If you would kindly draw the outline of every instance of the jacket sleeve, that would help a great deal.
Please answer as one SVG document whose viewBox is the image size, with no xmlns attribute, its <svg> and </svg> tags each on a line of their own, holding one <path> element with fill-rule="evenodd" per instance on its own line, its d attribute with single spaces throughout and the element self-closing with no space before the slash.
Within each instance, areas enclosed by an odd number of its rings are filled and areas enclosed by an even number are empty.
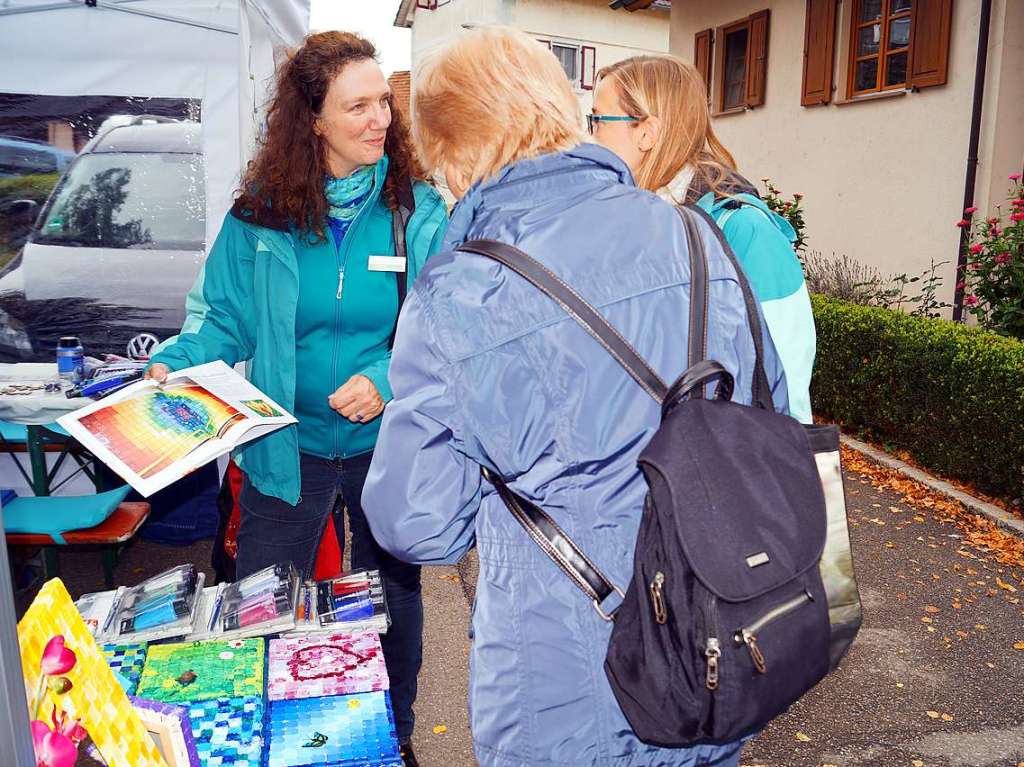
<svg viewBox="0 0 1024 767">
<path fill-rule="evenodd" d="M 812 422 L 809 389 L 815 356 L 816 338 L 812 309 L 801 266 L 789 241 L 761 209 L 743 206 L 724 223 L 723 231 L 741 264 L 760 303 L 767 327 L 785 373 L 791 415 L 804 423 Z"/>
<path fill-rule="evenodd" d="M 432 188 L 428 187 L 430 193 L 424 194 L 425 200 L 417 202 L 417 211 L 423 210 L 422 216 L 416 216 L 417 220 L 410 221 L 407 234 L 408 239 L 407 246 L 408 255 L 407 278 L 410 293 L 416 278 L 427 260 L 440 250 L 447 224 L 447 211 L 442 199 Z M 370 379 L 386 403 L 394 397 L 388 379 L 388 372 L 392 354 L 388 352 L 385 357 L 369 365 L 357 373 Z"/>
<path fill-rule="evenodd" d="M 374 537 L 384 549 L 403 561 L 426 564 L 457 563 L 475 543 L 475 520 L 481 497 L 480 466 L 465 454 L 453 366 L 442 358 L 428 308 L 415 290 L 409 297 L 402 314 L 389 375 L 395 398 L 386 407 L 372 462 L 362 496 L 362 504 Z"/>
<path fill-rule="evenodd" d="M 221 359 L 231 366 L 252 356 L 254 345 L 252 326 L 255 316 L 253 300 L 253 274 L 257 245 L 250 241 L 242 225 L 229 212 L 207 259 L 186 299 L 186 318 L 180 334 L 164 343 L 152 358 L 151 364 L 162 363 L 175 370 Z"/>
</svg>

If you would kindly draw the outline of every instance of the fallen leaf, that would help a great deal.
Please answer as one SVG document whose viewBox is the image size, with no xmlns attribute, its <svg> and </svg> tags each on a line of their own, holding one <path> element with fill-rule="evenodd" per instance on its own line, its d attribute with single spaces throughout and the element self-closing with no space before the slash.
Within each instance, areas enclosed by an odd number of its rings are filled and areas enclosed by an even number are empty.
<svg viewBox="0 0 1024 767">
<path fill-rule="evenodd" d="M 954 717 L 953 715 L 946 713 L 942 713 L 940 718 L 944 721 L 953 721 Z"/>
<path fill-rule="evenodd" d="M 929 624 L 933 622 L 932 619 L 927 616 L 921 616 L 920 621 L 924 623 Z"/>
<path fill-rule="evenodd" d="M 936 719 L 940 718 L 941 714 L 937 711 L 930 710 L 926 711 L 927 716 L 931 718 Z"/>
<path fill-rule="evenodd" d="M 1013 645 L 1014 650 L 1024 650 L 1024 642 L 1018 642 Z"/>
<path fill-rule="evenodd" d="M 986 662 L 985 664 L 988 668 L 993 669 L 995 668 L 995 664 L 994 664 L 990 662 Z"/>
<path fill-rule="evenodd" d="M 438 725 L 433 727 L 433 734 L 442 734 L 448 731 L 446 725 Z"/>
<path fill-rule="evenodd" d="M 974 629 L 975 628 L 979 630 L 986 630 L 988 625 L 984 624 L 978 623 L 974 625 Z"/>
<path fill-rule="evenodd" d="M 961 630 L 956 630 L 956 635 L 962 639 L 965 639 L 969 637 L 969 633 L 965 632 Z"/>
<path fill-rule="evenodd" d="M 925 767 L 925 763 L 921 760 L 917 759 L 915 759 L 911 761 L 912 767 Z"/>
<path fill-rule="evenodd" d="M 1014 586 L 1001 580 L 997 575 L 996 577 L 996 583 L 999 588 L 1006 590 L 1014 594 L 1017 590 Z"/>
<path fill-rule="evenodd" d="M 802 742 L 810 742 L 811 738 L 802 732 L 797 731 L 795 735 L 795 740 Z"/>
<path fill-rule="evenodd" d="M 898 688 L 904 688 L 904 684 L 900 682 L 898 682 L 894 685 Z"/>
<path fill-rule="evenodd" d="M 923 608 L 925 612 L 934 614 L 941 612 L 939 608 L 934 606 L 928 605 Z"/>
</svg>

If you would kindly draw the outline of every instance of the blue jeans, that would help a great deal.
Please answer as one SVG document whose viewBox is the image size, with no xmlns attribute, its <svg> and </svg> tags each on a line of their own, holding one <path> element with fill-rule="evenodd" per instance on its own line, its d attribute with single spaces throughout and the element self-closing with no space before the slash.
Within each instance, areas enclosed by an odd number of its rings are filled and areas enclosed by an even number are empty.
<svg viewBox="0 0 1024 767">
<path fill-rule="evenodd" d="M 324 459 L 304 454 L 300 455 L 301 493 L 298 505 L 294 507 L 279 499 L 261 494 L 245 478 L 239 500 L 241 510 L 238 537 L 237 578 L 241 578 L 277 562 L 292 561 L 304 578 L 310 577 L 329 514 L 333 514 L 339 546 L 343 552 L 345 544 L 343 510 L 347 508 L 352 542 L 351 560 L 353 569 L 379 569 L 383 580 L 392 626 L 381 639 L 390 681 L 390 691 L 399 741 L 411 739 L 414 727 L 413 705 L 417 694 L 417 678 L 422 662 L 423 608 L 421 594 L 420 566 L 404 563 L 384 551 L 373 538 L 361 506 L 361 496 L 373 453 L 369 452 L 347 459 Z"/>
</svg>

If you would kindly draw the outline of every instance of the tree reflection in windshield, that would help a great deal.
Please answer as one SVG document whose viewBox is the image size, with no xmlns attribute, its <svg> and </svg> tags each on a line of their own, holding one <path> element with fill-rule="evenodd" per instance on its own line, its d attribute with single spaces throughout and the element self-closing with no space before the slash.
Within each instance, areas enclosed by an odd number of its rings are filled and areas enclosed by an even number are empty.
<svg viewBox="0 0 1024 767">
<path fill-rule="evenodd" d="M 81 185 L 73 190 L 63 208 L 63 228 L 76 233 L 76 238 L 97 246 L 129 247 L 151 243 L 152 237 L 149 228 L 143 229 L 141 218 L 118 222 L 115 217 L 121 210 L 128 196 L 126 188 L 131 178 L 131 170 L 124 168 L 110 168 L 95 174 L 89 182 Z"/>
</svg>

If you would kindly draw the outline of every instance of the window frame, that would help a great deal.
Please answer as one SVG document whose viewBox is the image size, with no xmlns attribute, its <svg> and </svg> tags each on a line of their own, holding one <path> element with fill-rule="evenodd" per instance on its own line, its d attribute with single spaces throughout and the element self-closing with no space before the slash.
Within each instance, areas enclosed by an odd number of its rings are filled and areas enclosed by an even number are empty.
<svg viewBox="0 0 1024 767">
<path fill-rule="evenodd" d="M 895 13 L 891 12 L 895 0 L 881 0 L 881 13 L 877 19 L 861 22 L 859 19 L 861 7 L 865 0 L 852 0 L 848 39 L 846 98 L 851 100 L 893 91 L 905 91 L 908 87 L 911 79 L 912 57 L 914 38 L 914 16 L 913 11 L 915 0 L 907 9 Z M 873 27 L 876 23 L 881 27 L 877 53 L 861 56 L 857 55 L 858 40 L 861 30 Z M 858 63 L 873 59 L 878 62 L 876 72 L 875 87 L 859 90 L 855 89 Z M 889 85 L 885 83 L 891 56 L 902 53 L 906 56 L 906 72 L 902 82 Z M 910 28 L 906 45 L 898 48 L 889 48 L 891 22 L 906 18 Z"/>
<path fill-rule="evenodd" d="M 554 50 L 557 47 L 568 49 L 574 50 L 574 72 L 572 76 L 566 75 L 573 87 L 578 90 L 580 89 L 581 78 L 582 74 L 582 44 L 555 39 L 550 41 L 550 49 L 559 61 L 560 65 L 562 60 Z"/>
<path fill-rule="evenodd" d="M 750 46 L 751 26 L 749 16 L 721 26 L 716 29 L 716 41 L 719 53 L 716 59 L 718 74 L 717 82 L 715 88 L 715 102 L 718 114 L 728 114 L 745 111 L 747 107 L 747 91 L 750 74 Z M 743 83 L 740 103 L 732 106 L 726 106 L 726 95 L 727 49 L 726 40 L 729 35 L 745 30 L 747 37 L 746 45 L 744 50 Z"/>
</svg>

